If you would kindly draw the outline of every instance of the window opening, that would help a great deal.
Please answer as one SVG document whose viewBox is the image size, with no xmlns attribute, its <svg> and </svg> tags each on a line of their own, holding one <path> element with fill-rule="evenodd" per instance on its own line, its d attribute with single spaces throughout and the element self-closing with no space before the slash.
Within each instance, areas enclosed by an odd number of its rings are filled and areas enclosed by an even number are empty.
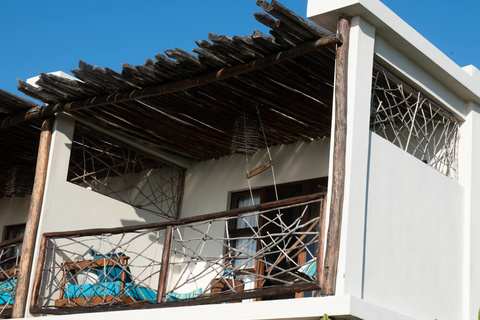
<svg viewBox="0 0 480 320">
<path fill-rule="evenodd" d="M 25 228 L 26 224 L 24 223 L 22 224 L 21 224 L 5 226 L 4 236 L 3 237 L 3 241 L 16 239 L 21 238 L 24 236 Z"/>
<path fill-rule="evenodd" d="M 0 263 L 1 267 L 4 271 L 0 275 L 0 279 L 5 270 L 10 270 L 18 266 L 21 254 L 22 248 L 22 242 L 19 242 L 13 245 L 5 246 L 1 251 Z M 18 239 L 23 239 L 26 223 L 21 224 L 5 226 L 4 231 L 3 237 L 3 241 Z"/>
<path fill-rule="evenodd" d="M 148 155 L 138 151 L 116 141 L 112 138 L 78 124 L 76 124 L 69 166 L 68 181 L 141 209 L 149 211 L 163 217 L 174 219 L 178 217 L 181 198 L 184 182 L 184 169 L 152 155 Z"/>
<path fill-rule="evenodd" d="M 433 168 L 454 180 L 458 179 L 458 160 L 459 122 L 452 114 L 434 102 L 421 92 L 414 90 L 395 76 L 379 65 L 375 63 L 373 73 L 373 82 L 371 108 L 371 120 L 370 129 L 374 132 Z"/>
</svg>

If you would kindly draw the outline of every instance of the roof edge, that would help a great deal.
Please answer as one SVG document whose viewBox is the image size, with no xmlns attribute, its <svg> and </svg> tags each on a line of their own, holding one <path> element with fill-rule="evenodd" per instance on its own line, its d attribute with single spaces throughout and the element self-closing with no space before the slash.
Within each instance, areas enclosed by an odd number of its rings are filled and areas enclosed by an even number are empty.
<svg viewBox="0 0 480 320">
<path fill-rule="evenodd" d="M 459 66 L 385 5 L 378 0 L 338 0 L 334 1 L 324 0 L 308 0 L 307 13 L 308 18 L 330 30 L 335 30 L 339 14 L 346 14 L 352 16 L 360 16 L 376 28 L 376 34 L 385 39 L 400 52 L 414 61 L 446 86 L 453 89 L 456 94 L 465 101 L 474 101 L 480 104 L 480 72 L 469 72 L 470 66 L 463 68 Z"/>
</svg>

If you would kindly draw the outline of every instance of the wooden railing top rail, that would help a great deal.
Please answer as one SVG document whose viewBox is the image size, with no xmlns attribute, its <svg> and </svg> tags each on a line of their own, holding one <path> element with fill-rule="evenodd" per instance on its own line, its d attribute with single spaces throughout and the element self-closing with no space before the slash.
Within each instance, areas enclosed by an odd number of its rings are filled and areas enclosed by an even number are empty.
<svg viewBox="0 0 480 320">
<path fill-rule="evenodd" d="M 150 229 L 165 228 L 169 226 L 181 225 L 215 219 L 235 216 L 241 214 L 250 212 L 267 210 L 279 208 L 285 206 L 293 205 L 315 200 L 320 199 L 326 196 L 326 192 L 322 192 L 312 194 L 289 198 L 246 207 L 223 211 L 212 213 L 191 217 L 169 221 L 139 225 L 124 227 L 87 229 L 59 232 L 51 232 L 42 234 L 44 238 L 77 237 L 94 235 L 106 233 L 111 234 L 117 234 L 142 230 Z"/>
<path fill-rule="evenodd" d="M 19 238 L 18 238 L 7 240 L 0 242 L 0 247 L 3 247 L 15 244 L 22 243 L 23 241 L 23 237 Z"/>
</svg>

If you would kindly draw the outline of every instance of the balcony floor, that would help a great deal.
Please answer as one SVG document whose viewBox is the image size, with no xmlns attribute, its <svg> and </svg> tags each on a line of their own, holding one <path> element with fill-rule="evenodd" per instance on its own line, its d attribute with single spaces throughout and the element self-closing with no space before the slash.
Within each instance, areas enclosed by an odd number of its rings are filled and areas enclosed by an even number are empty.
<svg viewBox="0 0 480 320">
<path fill-rule="evenodd" d="M 356 319 L 381 320 L 387 319 L 392 320 L 414 320 L 412 318 L 370 303 L 350 295 L 339 295 L 333 296 L 312 298 L 277 300 L 227 304 L 201 305 L 195 306 L 122 311 L 100 312 L 56 316 L 50 315 L 41 319 L 70 320 L 84 319 L 95 320 L 129 320 L 133 317 L 145 320 L 154 319 L 184 319 L 207 320 L 253 320 L 257 319 L 270 320 L 320 319 L 325 313 L 334 318 L 352 320 Z"/>
</svg>

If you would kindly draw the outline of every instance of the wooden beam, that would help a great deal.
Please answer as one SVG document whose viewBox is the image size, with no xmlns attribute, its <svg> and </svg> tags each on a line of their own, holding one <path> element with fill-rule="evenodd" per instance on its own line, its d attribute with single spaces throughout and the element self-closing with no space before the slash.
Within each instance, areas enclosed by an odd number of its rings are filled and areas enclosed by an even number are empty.
<svg viewBox="0 0 480 320">
<path fill-rule="evenodd" d="M 333 295 L 335 291 L 338 263 L 343 204 L 344 196 L 345 172 L 346 139 L 347 125 L 347 112 L 348 52 L 350 25 L 350 18 L 345 16 L 340 16 L 338 24 L 337 36 L 342 39 L 343 43 L 337 47 L 336 56 L 336 64 L 335 87 L 334 91 L 335 97 L 335 117 L 333 157 L 332 156 L 333 168 L 331 180 L 332 185 L 330 199 L 330 206 L 329 225 L 327 235 L 327 240 L 321 289 L 322 295 Z"/>
<path fill-rule="evenodd" d="M 340 41 L 336 35 L 328 36 L 302 44 L 292 48 L 257 59 L 247 63 L 222 68 L 217 71 L 165 84 L 152 86 L 147 88 L 130 91 L 114 93 L 108 95 L 92 97 L 85 99 L 59 103 L 51 105 L 47 104 L 29 109 L 5 118 L 0 122 L 0 129 L 15 125 L 24 121 L 30 120 L 52 115 L 58 112 L 64 112 L 81 110 L 116 103 L 147 98 L 184 90 L 219 81 L 274 65 L 312 52 L 322 47 L 340 43 Z"/>
<path fill-rule="evenodd" d="M 45 120 L 42 125 L 39 144 L 35 176 L 29 209 L 29 213 L 24 235 L 17 282 L 15 298 L 12 314 L 12 318 L 23 318 L 25 313 L 31 271 L 37 233 L 45 187 L 48 161 L 50 149 L 52 130 L 54 120 L 52 117 Z"/>
</svg>

